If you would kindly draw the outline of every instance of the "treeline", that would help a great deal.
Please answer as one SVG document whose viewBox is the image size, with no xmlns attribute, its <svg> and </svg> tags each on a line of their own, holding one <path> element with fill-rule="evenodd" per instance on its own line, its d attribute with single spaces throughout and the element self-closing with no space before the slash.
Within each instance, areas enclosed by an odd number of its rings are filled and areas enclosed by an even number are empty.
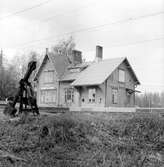
<svg viewBox="0 0 164 167">
<path fill-rule="evenodd" d="M 136 105 L 136 106 L 143 107 L 164 107 L 164 92 L 159 93 L 155 92 L 156 93 L 145 93 L 140 95 L 136 95 L 136 101 L 135 99 Z"/>
<path fill-rule="evenodd" d="M 37 61 L 37 67 L 38 68 L 45 54 L 41 55 L 33 51 L 32 52 L 21 55 L 14 56 L 14 57 L 11 61 L 7 63 L 7 61 L 4 57 L 3 61 L 5 62 L 5 66 L 4 64 L 3 67 L 0 67 L 0 100 L 5 100 L 7 97 L 14 96 L 19 85 L 19 81 L 24 75 L 27 69 L 28 63 L 29 61 L 33 60 Z M 73 38 L 71 37 L 67 38 L 69 39 L 59 41 L 56 45 L 52 46 L 51 51 L 52 52 L 59 53 L 59 51 L 61 55 L 69 55 L 75 47 L 75 43 Z M 37 70 L 38 69 L 36 69 L 32 74 L 31 78 L 29 79 L 33 81 L 33 79 Z"/>
<path fill-rule="evenodd" d="M 19 86 L 19 81 L 24 75 L 27 69 L 28 63 L 31 60 L 35 60 L 38 62 L 39 62 L 38 60 L 40 56 L 36 53 L 35 52 L 31 52 L 31 53 L 25 55 L 25 54 L 20 56 L 16 56 L 11 60 L 13 61 L 7 62 L 4 58 L 3 61 L 5 62 L 1 68 L 0 69 L 0 100 L 4 100 L 8 97 L 13 96 L 16 94 L 18 86 Z M 34 77 L 34 73 L 35 73 L 34 71 L 33 75 Z"/>
</svg>

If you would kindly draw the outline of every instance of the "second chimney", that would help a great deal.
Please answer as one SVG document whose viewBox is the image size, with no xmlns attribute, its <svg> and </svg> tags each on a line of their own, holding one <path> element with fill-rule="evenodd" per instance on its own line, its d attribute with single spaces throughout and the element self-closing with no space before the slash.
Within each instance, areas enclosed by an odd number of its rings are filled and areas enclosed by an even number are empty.
<svg viewBox="0 0 164 167">
<path fill-rule="evenodd" d="M 46 53 L 48 56 L 49 51 L 48 47 L 47 49 L 46 47 Z"/>
<path fill-rule="evenodd" d="M 72 61 L 73 65 L 81 64 L 82 62 L 82 52 L 77 50 L 73 50 L 72 53 Z"/>
<path fill-rule="evenodd" d="M 96 54 L 95 61 L 98 62 L 102 60 L 103 58 L 103 47 L 102 46 L 98 46 L 97 44 L 96 49 Z"/>
</svg>

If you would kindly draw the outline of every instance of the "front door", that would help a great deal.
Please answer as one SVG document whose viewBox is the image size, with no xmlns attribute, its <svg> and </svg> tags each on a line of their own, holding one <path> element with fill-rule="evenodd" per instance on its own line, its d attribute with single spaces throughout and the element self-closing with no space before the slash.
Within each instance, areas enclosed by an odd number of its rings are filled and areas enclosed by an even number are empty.
<svg viewBox="0 0 164 167">
<path fill-rule="evenodd" d="M 66 106 L 72 106 L 72 105 L 74 102 L 74 89 L 72 88 L 66 88 L 65 91 L 65 102 Z"/>
</svg>

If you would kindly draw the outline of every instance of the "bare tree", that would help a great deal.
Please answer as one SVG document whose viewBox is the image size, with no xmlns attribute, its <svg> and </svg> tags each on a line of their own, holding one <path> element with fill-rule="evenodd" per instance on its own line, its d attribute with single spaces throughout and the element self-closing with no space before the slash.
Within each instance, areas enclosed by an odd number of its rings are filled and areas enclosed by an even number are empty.
<svg viewBox="0 0 164 167">
<path fill-rule="evenodd" d="M 27 70 L 28 65 L 29 61 L 33 60 L 37 61 L 39 59 L 40 55 L 37 53 L 33 51 L 27 54 L 24 54 L 20 56 L 15 56 L 13 60 L 12 59 L 12 64 L 13 64 L 17 73 L 17 78 L 18 80 L 22 78 Z"/>
<path fill-rule="evenodd" d="M 0 99 L 3 100 L 8 97 L 11 96 L 13 96 L 15 94 L 17 87 L 18 82 L 17 81 L 17 72 L 16 72 L 14 67 L 13 66 L 9 66 L 11 67 L 8 67 L 2 70 L 4 71 L 1 71 L 0 76 L 1 79 L 0 84 Z"/>
<path fill-rule="evenodd" d="M 56 45 L 52 47 L 52 51 L 56 53 L 60 53 L 59 54 L 68 56 L 72 54 L 72 51 L 75 47 L 75 43 L 73 37 L 70 37 L 66 40 L 62 40 Z"/>
</svg>

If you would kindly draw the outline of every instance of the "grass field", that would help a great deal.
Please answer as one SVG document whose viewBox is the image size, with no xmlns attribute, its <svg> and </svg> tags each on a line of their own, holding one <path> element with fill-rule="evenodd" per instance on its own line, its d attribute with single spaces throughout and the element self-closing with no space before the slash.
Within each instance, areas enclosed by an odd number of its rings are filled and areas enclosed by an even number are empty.
<svg viewBox="0 0 164 167">
<path fill-rule="evenodd" d="M 22 115 L 21 119 L 13 121 L 4 119 L 0 122 L 0 166 L 5 167 L 13 167 L 17 166 L 30 167 L 84 167 L 149 167 L 162 167 L 164 163 L 164 118 L 158 114 L 146 113 L 80 113 L 72 112 L 72 113 L 44 115 L 37 117 L 30 115 L 26 117 Z"/>
</svg>

